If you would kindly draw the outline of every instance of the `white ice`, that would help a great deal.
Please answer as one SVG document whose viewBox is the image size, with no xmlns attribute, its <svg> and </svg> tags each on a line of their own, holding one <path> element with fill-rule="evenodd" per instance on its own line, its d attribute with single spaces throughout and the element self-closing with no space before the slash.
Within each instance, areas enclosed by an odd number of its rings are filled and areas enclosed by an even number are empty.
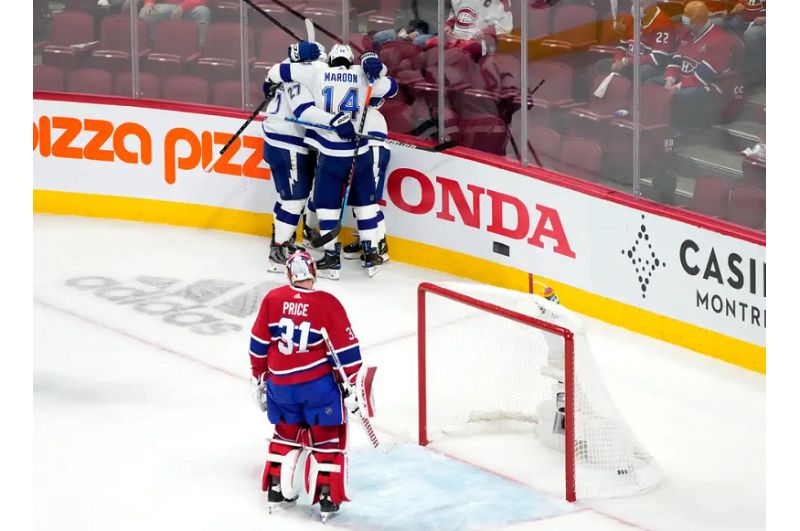
<svg viewBox="0 0 800 531">
<path fill-rule="evenodd" d="M 37 529 L 321 529 L 312 512 L 303 506 L 269 517 L 259 481 L 270 427 L 250 399 L 247 350 L 254 287 L 261 289 L 284 278 L 264 272 L 267 248 L 264 239 L 235 234 L 128 222 L 37 215 L 34 220 L 34 394 L 35 520 Z M 666 481 L 653 492 L 629 498 L 568 504 L 562 502 L 563 480 L 556 457 L 548 474 L 538 465 L 547 451 L 530 438 L 485 436 L 439 442 L 430 450 L 415 450 L 416 420 L 416 287 L 420 281 L 452 281 L 454 277 L 392 262 L 375 279 L 367 279 L 355 264 L 347 263 L 340 282 L 321 281 L 319 286 L 341 298 L 359 335 L 365 359 L 379 367 L 377 429 L 383 440 L 400 444 L 391 453 L 372 454 L 365 437 L 353 426 L 354 485 L 363 488 L 327 526 L 366 529 L 440 528 L 571 529 L 747 530 L 765 528 L 765 381 L 763 376 L 588 318 L 588 336 L 602 374 L 624 418 L 665 471 Z M 481 518 L 471 523 L 452 518 L 454 508 L 431 501 L 434 487 L 447 491 Z M 532 504 L 550 508 L 521 522 L 508 516 L 529 491 Z M 178 296 L 147 303 L 131 297 L 168 286 L 170 293 L 211 278 Z M 454 470 L 463 488 L 439 482 L 435 470 Z M 479 509 L 487 490 L 510 501 Z M 212 318 L 224 333 L 209 336 L 212 325 L 196 324 Z M 176 318 L 167 311 L 177 303 L 183 306 Z"/>
</svg>

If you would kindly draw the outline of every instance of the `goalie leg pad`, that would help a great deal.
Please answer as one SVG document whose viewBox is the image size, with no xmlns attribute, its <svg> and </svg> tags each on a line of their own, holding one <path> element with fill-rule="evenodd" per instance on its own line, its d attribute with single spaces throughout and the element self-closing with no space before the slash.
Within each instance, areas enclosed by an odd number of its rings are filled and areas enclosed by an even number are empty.
<svg viewBox="0 0 800 531">
<path fill-rule="evenodd" d="M 334 503 L 339 504 L 350 499 L 347 496 L 348 472 L 348 465 L 346 453 L 347 441 L 347 423 L 337 426 L 311 426 L 311 435 L 313 447 L 306 463 L 306 491 L 312 498 L 312 504 L 318 502 L 322 485 L 329 485 L 331 498 Z"/>
<path fill-rule="evenodd" d="M 275 426 L 274 439 L 270 443 L 268 450 L 267 458 L 262 478 L 262 490 L 266 492 L 269 487 L 269 476 L 277 477 L 283 484 L 282 477 L 283 474 L 282 469 L 284 463 L 288 464 L 287 457 L 293 450 L 296 450 L 296 446 L 288 444 L 282 444 L 281 439 L 295 444 L 301 430 L 301 426 L 279 423 Z M 294 458 L 294 462 L 291 466 L 293 470 L 299 455 Z"/>
</svg>

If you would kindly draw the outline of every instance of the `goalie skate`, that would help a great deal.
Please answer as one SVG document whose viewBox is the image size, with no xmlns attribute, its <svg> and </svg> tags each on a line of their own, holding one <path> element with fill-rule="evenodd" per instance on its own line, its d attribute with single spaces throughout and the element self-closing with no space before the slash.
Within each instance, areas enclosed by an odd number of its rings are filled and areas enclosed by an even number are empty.
<svg viewBox="0 0 800 531">
<path fill-rule="evenodd" d="M 319 502 L 320 508 L 320 514 L 322 523 L 326 523 L 329 518 L 339 510 L 340 506 L 332 501 L 330 495 L 328 485 L 323 485 L 321 489 Z"/>
<path fill-rule="evenodd" d="M 277 477 L 270 477 L 270 484 L 268 492 L 268 512 L 271 514 L 293 507 L 296 503 L 298 496 L 287 500 L 283 495 L 279 481 Z"/>
</svg>

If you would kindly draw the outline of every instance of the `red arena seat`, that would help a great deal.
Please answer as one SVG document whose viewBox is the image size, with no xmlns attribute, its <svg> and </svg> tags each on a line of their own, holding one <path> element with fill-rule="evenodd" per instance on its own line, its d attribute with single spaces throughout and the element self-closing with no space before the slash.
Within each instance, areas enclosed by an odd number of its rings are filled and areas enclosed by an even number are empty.
<svg viewBox="0 0 800 531">
<path fill-rule="evenodd" d="M 712 177 L 702 176 L 697 178 L 696 177 L 694 190 L 691 202 L 687 208 L 695 212 L 723 219 L 726 215 L 729 200 L 730 190 L 730 185 L 728 181 L 723 179 Z"/>
<path fill-rule="evenodd" d="M 92 52 L 90 61 L 92 66 L 105 69 L 113 73 L 118 73 L 131 70 L 131 59 L 130 55 L 132 47 L 131 30 L 131 17 L 120 15 L 111 15 L 104 18 L 101 23 L 100 34 L 100 41 L 97 48 Z M 147 25 L 144 20 L 137 18 L 137 39 L 139 50 L 139 60 L 143 59 L 149 52 L 147 48 Z"/>
<path fill-rule="evenodd" d="M 67 92 L 103 95 L 111 95 L 113 91 L 112 75 L 107 71 L 94 68 L 85 68 L 70 71 L 67 78 Z"/>
<path fill-rule="evenodd" d="M 384 105 L 380 109 L 387 122 L 388 131 L 399 133 L 409 133 L 414 129 L 414 124 L 411 106 L 401 101 L 391 99 L 385 101 Z"/>
<path fill-rule="evenodd" d="M 563 137 L 562 142 L 561 161 L 558 169 L 563 173 L 569 175 L 582 179 L 592 181 L 598 181 L 601 176 L 602 162 L 603 152 L 600 144 L 589 139 L 573 137 Z"/>
<path fill-rule="evenodd" d="M 240 27 L 238 23 L 228 22 L 212 23 L 208 29 L 204 48 L 194 65 L 194 74 L 211 82 L 232 79 L 240 78 L 241 50 Z M 248 59 L 250 63 L 255 62 L 254 51 L 254 44 L 255 40 L 252 32 L 248 32 Z"/>
<path fill-rule="evenodd" d="M 273 65 L 279 63 L 287 57 L 288 46 L 293 43 L 293 39 L 285 32 L 279 28 L 274 26 L 263 29 L 259 35 L 259 46 L 257 58 L 253 65 L 253 77 L 262 80 Z"/>
<path fill-rule="evenodd" d="M 240 82 L 230 80 L 216 83 L 213 88 L 212 103 L 214 105 L 225 107 L 238 108 L 242 108 L 242 86 Z"/>
<path fill-rule="evenodd" d="M 174 76 L 164 80 L 162 84 L 162 99 L 189 103 L 204 104 L 208 104 L 209 94 L 208 82 L 204 79 L 194 76 Z"/>
<path fill-rule="evenodd" d="M 155 32 L 155 37 L 152 50 L 142 63 L 142 70 L 154 73 L 163 78 L 183 73 L 186 65 L 193 62 L 199 57 L 198 45 L 198 27 L 193 21 L 166 19 L 158 23 Z"/>
<path fill-rule="evenodd" d="M 766 214 L 766 196 L 765 192 L 757 188 L 746 185 L 742 185 L 732 189 L 729 203 L 727 211 L 727 219 L 733 223 L 760 230 L 764 229 Z"/>
<path fill-rule="evenodd" d="M 461 145 L 485 152 L 500 155 L 505 155 L 508 141 L 508 129 L 505 123 L 499 116 L 493 115 L 484 115 L 480 116 L 474 116 L 460 120 L 461 140 Z"/>
<path fill-rule="evenodd" d="M 33 66 L 33 90 L 38 91 L 50 91 L 59 92 L 63 91 L 65 86 L 64 79 L 65 77 L 64 72 L 61 68 L 51 65 L 39 64 Z"/>
<path fill-rule="evenodd" d="M 156 75 L 146 72 L 140 72 L 139 77 L 139 92 L 136 98 L 156 99 L 160 99 L 160 80 Z M 123 72 L 118 75 L 116 80 L 114 94 L 118 96 L 127 97 L 133 97 L 133 81 L 131 72 Z"/>
<path fill-rule="evenodd" d="M 41 53 L 43 63 L 65 68 L 77 68 L 80 58 L 90 53 L 96 45 L 95 39 L 94 18 L 90 14 L 79 11 L 63 11 L 52 16 L 45 41 L 34 44 L 34 53 Z"/>
<path fill-rule="evenodd" d="M 529 150 L 532 158 L 534 151 L 542 167 L 550 169 L 557 169 L 561 159 L 562 142 L 561 135 L 554 130 L 546 127 L 538 126 L 529 127 L 528 141 L 529 145 Z"/>
</svg>

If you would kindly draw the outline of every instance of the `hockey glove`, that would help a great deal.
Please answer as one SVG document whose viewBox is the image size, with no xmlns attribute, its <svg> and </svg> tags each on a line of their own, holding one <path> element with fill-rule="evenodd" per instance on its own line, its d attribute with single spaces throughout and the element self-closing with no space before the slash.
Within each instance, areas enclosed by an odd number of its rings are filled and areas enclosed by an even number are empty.
<svg viewBox="0 0 800 531">
<path fill-rule="evenodd" d="M 291 62 L 308 62 L 316 60 L 320 57 L 320 50 L 317 44 L 309 41 L 301 41 L 289 46 L 289 57 Z"/>
<path fill-rule="evenodd" d="M 345 387 L 344 394 L 344 400 L 343 400 L 345 408 L 352 414 L 357 414 L 360 410 L 360 403 L 358 399 L 357 394 L 353 386 Z"/>
<path fill-rule="evenodd" d="M 262 89 L 266 100 L 270 100 L 272 99 L 279 83 L 275 83 L 265 78 L 265 79 L 262 85 Z"/>
<path fill-rule="evenodd" d="M 351 122 L 350 115 L 343 112 L 338 112 L 328 124 L 333 127 L 338 136 L 344 140 L 352 140 L 355 136 L 355 129 Z"/>
<path fill-rule="evenodd" d="M 385 101 L 385 99 L 383 98 L 379 98 L 373 97 L 371 98 L 370 99 L 370 107 L 377 108 L 375 109 L 380 109 L 383 105 Z"/>
<path fill-rule="evenodd" d="M 266 398 L 267 391 L 266 388 L 266 372 L 257 379 L 251 377 L 251 383 L 253 386 L 253 397 L 262 413 L 267 411 Z"/>
<path fill-rule="evenodd" d="M 372 52 L 367 52 L 362 55 L 361 62 L 361 66 L 365 74 L 368 76 L 371 81 L 385 74 L 385 67 L 376 54 Z"/>
</svg>

